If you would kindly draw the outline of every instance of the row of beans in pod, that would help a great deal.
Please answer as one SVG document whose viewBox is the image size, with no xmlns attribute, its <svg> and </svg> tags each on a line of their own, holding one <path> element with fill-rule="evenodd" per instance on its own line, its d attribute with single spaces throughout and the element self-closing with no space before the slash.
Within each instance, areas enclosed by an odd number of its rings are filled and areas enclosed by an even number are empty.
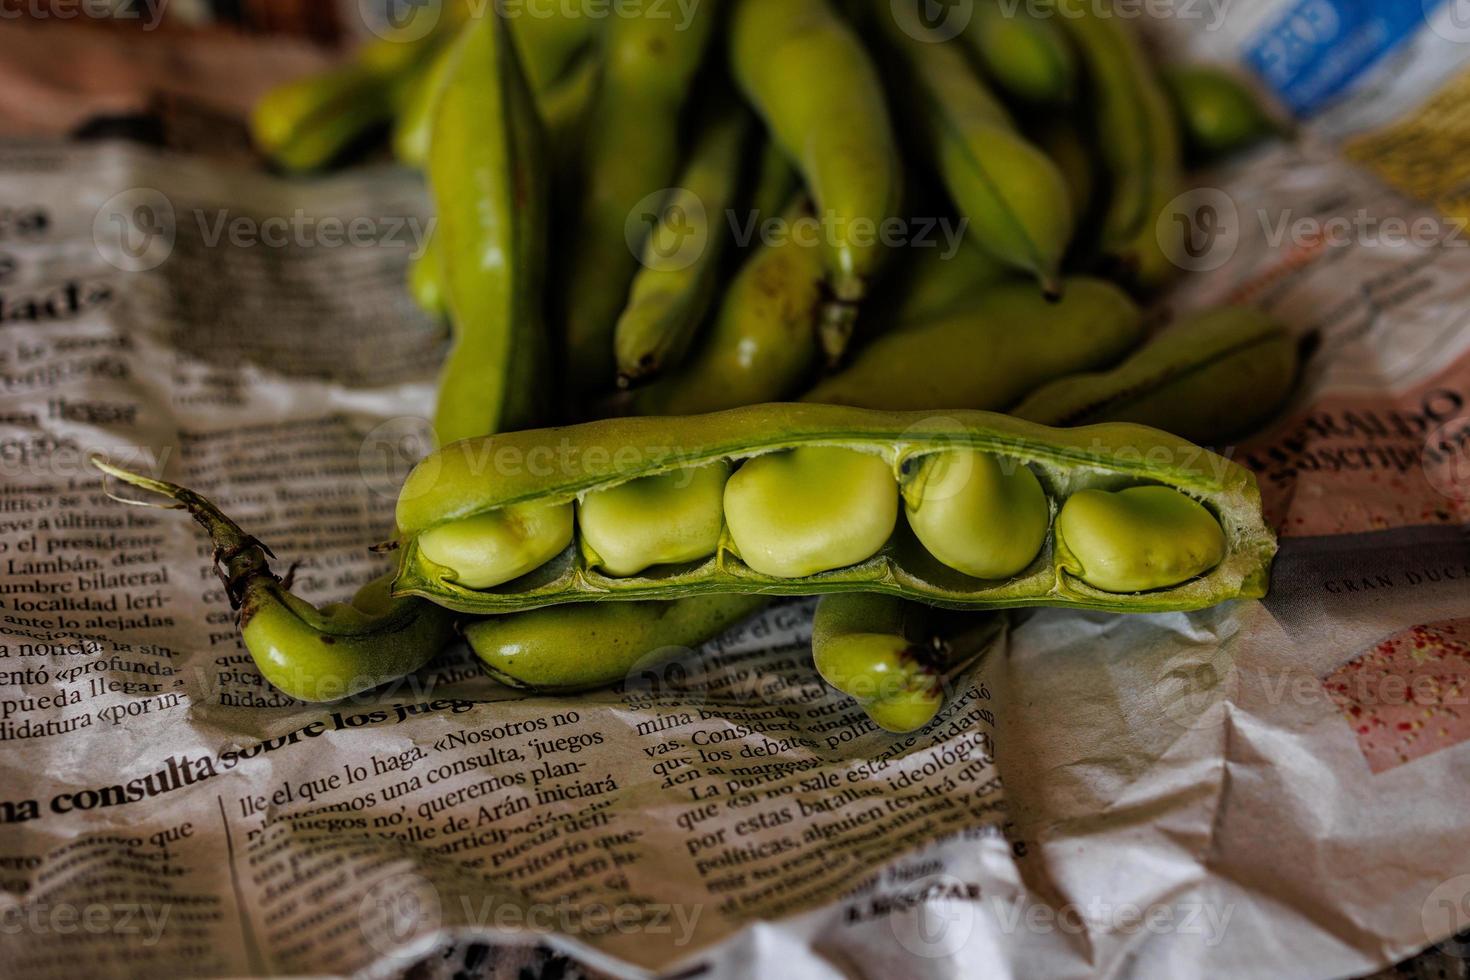
<svg viewBox="0 0 1470 980">
<path fill-rule="evenodd" d="M 420 463 L 406 482 L 396 508 L 402 551 L 394 593 L 421 596 L 460 612 L 497 614 L 568 602 L 670 598 L 711 593 L 810 594 L 849 591 L 884 592 L 956 609 L 1060 605 L 1140 612 L 1201 608 L 1237 596 L 1263 596 L 1276 539 L 1261 518 L 1258 492 L 1250 473 L 1222 457 L 1156 430 L 1124 423 L 1060 430 L 985 412 L 889 413 L 835 406 L 777 404 L 680 419 L 617 419 L 454 443 Z"/>
</svg>

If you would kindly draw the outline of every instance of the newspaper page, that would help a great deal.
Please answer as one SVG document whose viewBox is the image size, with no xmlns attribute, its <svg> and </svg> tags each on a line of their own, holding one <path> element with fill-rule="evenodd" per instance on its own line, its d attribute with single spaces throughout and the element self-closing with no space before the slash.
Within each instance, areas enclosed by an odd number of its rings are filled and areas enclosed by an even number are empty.
<svg viewBox="0 0 1470 980">
<path fill-rule="evenodd" d="M 1316 349 L 1297 400 L 1271 429 L 1231 453 L 1256 471 L 1282 543 L 1270 597 L 1194 613 L 1123 617 L 1049 610 L 1002 618 L 932 724 L 908 736 L 885 735 L 815 674 L 809 652 L 811 601 L 784 601 L 702 649 L 638 667 L 616 688 L 580 697 L 529 697 L 491 682 L 460 645 L 404 681 L 333 705 L 301 705 L 268 687 L 243 648 L 203 537 L 183 514 L 121 506 L 85 460 L 98 452 L 206 493 L 295 567 L 294 588 L 312 602 L 344 598 L 384 568 L 365 546 L 389 536 L 396 484 L 422 452 L 444 334 L 414 309 L 400 283 L 431 222 L 419 178 L 386 165 L 304 182 L 125 142 L 10 141 L 0 149 L 0 928 L 0 973 L 32 976 L 396 974 L 452 941 L 546 945 L 610 975 L 970 976 L 985 972 L 1073 976 L 1277 972 L 1326 977 L 1370 972 L 1433 944 L 1463 955 L 1453 935 L 1469 926 L 1470 633 L 1466 442 L 1470 437 L 1470 249 L 1449 206 L 1464 189 L 1414 168 L 1469 82 L 1443 69 L 1411 99 L 1389 79 L 1293 142 L 1271 144 L 1199 180 L 1177 210 L 1197 225 L 1192 274 L 1166 303 L 1175 312 L 1241 299 L 1270 309 Z"/>
</svg>

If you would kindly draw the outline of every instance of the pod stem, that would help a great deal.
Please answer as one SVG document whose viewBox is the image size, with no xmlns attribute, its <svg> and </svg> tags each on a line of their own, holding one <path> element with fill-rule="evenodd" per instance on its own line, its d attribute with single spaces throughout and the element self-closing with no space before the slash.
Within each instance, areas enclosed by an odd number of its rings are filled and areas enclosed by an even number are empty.
<svg viewBox="0 0 1470 980">
<path fill-rule="evenodd" d="M 193 491 L 175 484 L 142 475 L 115 465 L 95 454 L 88 461 L 105 474 L 123 482 L 169 499 L 174 503 L 164 503 L 133 499 L 118 495 L 104 485 L 104 493 L 113 500 L 127 505 L 187 511 L 206 532 L 212 544 L 214 567 L 234 609 L 240 609 L 251 580 L 263 577 L 279 584 L 280 580 L 271 570 L 269 561 L 276 557 L 269 547 L 243 530 L 208 499 Z"/>
</svg>

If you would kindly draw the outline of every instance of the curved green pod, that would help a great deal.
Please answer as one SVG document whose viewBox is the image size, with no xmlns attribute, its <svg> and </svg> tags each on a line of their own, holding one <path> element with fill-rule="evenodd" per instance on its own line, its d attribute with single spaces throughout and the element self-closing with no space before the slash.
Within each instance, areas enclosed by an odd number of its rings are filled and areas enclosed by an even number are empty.
<svg viewBox="0 0 1470 980">
<path fill-rule="evenodd" d="M 436 106 L 427 173 L 439 220 L 435 232 L 443 290 L 454 332 L 454 344 L 442 372 L 434 424 L 440 443 L 532 424 L 544 414 L 547 349 L 544 322 L 542 279 L 547 262 L 546 231 L 549 195 L 542 128 L 506 28 L 500 16 L 488 16 L 471 23 L 459 37 Z"/>
<path fill-rule="evenodd" d="M 879 265 L 881 254 L 876 229 L 895 212 L 900 196 L 898 156 L 883 90 L 877 71 L 856 34 L 824 0 L 738 0 L 730 28 L 731 64 L 738 84 L 766 122 L 772 137 L 799 169 L 824 224 L 823 247 L 830 289 L 841 304 L 861 301 Z"/>
<path fill-rule="evenodd" d="M 560 606 L 474 621 L 464 628 L 464 636 L 488 673 L 503 684 L 540 693 L 569 693 L 595 689 L 622 681 L 642 668 L 651 668 L 702 644 L 764 608 L 768 600 L 758 595 L 707 595 L 668 601 Z"/>
<path fill-rule="evenodd" d="M 716 18 L 716 3 L 701 2 L 692 6 L 690 23 L 684 24 L 672 5 L 643 4 L 631 15 L 611 18 L 602 36 L 601 76 L 589 110 L 580 155 L 578 210 L 568 242 L 572 259 L 564 291 L 563 331 L 572 392 L 582 398 L 610 388 L 615 384 L 614 330 L 637 269 L 641 238 L 629 233 L 640 231 L 638 207 L 667 189 L 679 166 L 679 119 Z"/>
<path fill-rule="evenodd" d="M 1123 273 L 1140 288 L 1151 289 L 1162 285 L 1177 272 L 1163 249 L 1155 223 L 1182 183 L 1182 141 L 1169 99 L 1127 23 L 1116 17 L 1103 15 L 1085 0 L 1061 0 L 1063 16 L 1059 19 L 1076 43 L 1086 70 L 1096 119 L 1095 134 L 1111 184 L 1100 242 L 1104 254 L 1121 264 Z"/>
<path fill-rule="evenodd" d="M 1162 432 L 1124 423 L 1058 431 L 1005 416 L 968 411 L 888 413 L 825 405 L 761 405 L 686 419 L 626 418 L 470 440 L 442 449 L 418 465 L 403 486 L 397 510 L 402 559 L 394 593 L 420 596 L 462 612 L 494 614 L 577 601 L 660 599 L 722 592 L 799 595 L 843 591 L 881 591 L 955 609 L 1055 605 L 1132 612 L 1198 609 L 1234 597 L 1263 595 L 1275 546 L 1275 537 L 1263 521 L 1254 476 L 1228 460 Z M 1028 568 L 1007 580 L 980 580 L 948 567 L 901 529 L 867 560 L 800 578 L 758 571 L 737 557 L 727 533 L 715 554 L 700 562 L 655 568 L 636 576 L 614 578 L 589 568 L 576 542 L 541 568 L 493 590 L 474 590 L 457 581 L 454 569 L 427 561 L 418 545 L 422 535 L 471 520 L 509 506 L 554 506 L 637 479 L 724 460 L 735 464 L 800 447 L 822 447 L 878 456 L 889 469 L 895 488 L 912 468 L 934 453 L 967 449 L 992 454 L 1008 466 L 1025 466 L 1035 473 L 1054 509 L 1082 490 L 1158 486 L 1202 502 L 1220 524 L 1228 548 L 1219 564 L 1189 581 L 1165 582 L 1142 594 L 1112 594 L 1070 574 L 1049 542 Z"/>
<path fill-rule="evenodd" d="M 509 26 L 529 85 L 538 96 L 552 89 L 562 80 L 575 59 L 593 43 L 607 18 L 594 15 L 585 5 L 568 3 L 537 4 L 525 3 L 519 11 L 498 3 Z"/>
<path fill-rule="evenodd" d="M 386 124 L 391 117 L 393 79 L 356 62 L 280 85 L 267 92 L 252 109 L 250 126 L 253 142 L 273 162 L 287 171 L 306 172 L 322 168 L 333 162 L 350 145 L 376 127 Z"/>
<path fill-rule="evenodd" d="M 424 241 L 423 249 L 418 256 L 410 259 L 406 277 L 407 288 L 416 305 L 432 318 L 441 319 L 449 314 L 443 287 L 443 275 L 438 251 L 435 245 L 436 238 L 431 231 Z"/>
<path fill-rule="evenodd" d="M 275 164 L 292 172 L 307 172 L 330 165 L 348 148 L 401 113 L 428 61 L 458 29 L 467 11 L 463 4 L 450 4 L 441 11 L 424 8 L 411 9 L 409 21 L 398 26 L 398 36 L 375 38 L 357 48 L 350 62 L 318 74 L 286 82 L 270 90 L 254 105 L 249 122 L 253 141 Z M 429 16 L 436 17 L 431 28 L 425 31 L 412 20 Z"/>
<path fill-rule="evenodd" d="M 644 415 L 689 415 L 782 399 L 799 390 L 818 358 L 817 328 L 822 304 L 824 269 L 821 250 L 792 234 L 759 246 L 746 260 L 720 300 L 712 325 L 681 370 L 635 393 L 633 406 Z M 804 197 L 786 209 L 784 224 L 789 227 L 808 214 Z"/>
<path fill-rule="evenodd" d="M 422 167 L 426 162 L 430 145 L 433 121 L 437 100 L 454 61 L 455 44 L 449 43 L 441 46 L 434 54 L 428 65 L 418 72 L 407 84 L 401 107 L 394 122 L 392 141 L 394 156 L 407 166 Z"/>
<path fill-rule="evenodd" d="M 1075 55 L 1066 36 L 1052 18 L 1039 16 L 1028 3 L 1003 4 L 997 0 L 978 0 L 974 6 L 974 14 L 962 35 L 975 52 L 989 77 L 1009 94 L 1026 102 L 1050 105 L 1066 103 L 1074 97 L 1077 85 Z"/>
<path fill-rule="evenodd" d="M 1060 266 L 1072 238 L 1074 217 L 1066 181 L 1051 158 L 1018 132 L 1005 108 L 985 87 L 957 47 L 924 35 L 918 22 L 900 26 L 895 19 L 885 18 L 891 43 L 900 52 L 913 80 L 921 126 L 951 197 L 969 220 L 968 233 L 996 259 L 1035 276 L 1047 294 L 1058 294 Z"/>
<path fill-rule="evenodd" d="M 327 702 L 349 697 L 412 673 L 427 664 L 453 637 L 453 616 L 433 603 L 390 596 L 387 577 L 365 585 L 350 603 L 316 607 L 291 594 L 285 583 L 269 569 L 270 551 L 198 494 L 179 486 L 133 473 L 94 457 L 92 463 L 109 476 L 165 497 L 190 513 L 212 540 L 214 560 L 232 605 L 237 611 L 243 643 L 267 681 L 289 696 L 307 702 Z"/>
<path fill-rule="evenodd" d="M 1205 65 L 1173 65 L 1163 70 L 1162 78 L 1194 156 L 1207 160 L 1230 155 L 1281 132 L 1281 126 L 1269 116 L 1253 92 L 1227 72 Z"/>
<path fill-rule="evenodd" d="M 841 593 L 822 596 L 814 616 L 811 642 L 815 667 L 832 688 L 854 697 L 880 728 L 897 733 L 913 731 L 928 723 L 943 705 L 942 681 L 946 658 L 946 650 L 930 630 L 930 610 L 896 597 L 866 593 Z"/>
<path fill-rule="evenodd" d="M 1005 282 L 986 289 L 960 309 L 880 337 L 862 351 L 848 368 L 818 384 L 803 400 L 895 410 L 950 408 L 1003 409 L 1031 391 L 1036 385 L 1079 371 L 1094 370 L 1114 363 L 1143 339 L 1142 314 L 1121 289 L 1101 279 L 1067 279 L 1060 302 L 1047 302 L 1030 282 Z"/>
<path fill-rule="evenodd" d="M 1122 421 L 1162 427 L 1183 438 L 1209 445 L 1251 432 L 1275 415 L 1290 397 L 1299 369 L 1298 345 L 1271 316 L 1251 308 L 1227 307 L 1203 313 L 1179 322 L 1111 371 L 1066 377 L 1039 388 L 1013 409 L 1013 415 L 1049 425 L 1066 426 Z"/>
<path fill-rule="evenodd" d="M 894 323 L 893 330 L 902 330 L 911 325 L 923 323 L 961 310 L 985 290 L 1012 277 L 1012 270 L 980 248 L 967 236 L 961 240 L 953 253 L 939 247 L 913 249 L 908 266 L 897 273 L 895 287 L 899 297 L 889 318 Z"/>
<path fill-rule="evenodd" d="M 1064 179 L 1069 192 L 1074 215 L 1087 215 L 1091 211 L 1097 191 L 1096 164 L 1092 149 L 1075 119 L 1064 115 L 1057 115 L 1034 121 L 1028 128 L 1031 138 L 1053 160 Z"/>
<path fill-rule="evenodd" d="M 626 305 L 615 326 L 614 343 L 619 382 L 623 386 L 643 382 L 679 363 L 688 351 L 714 297 L 727 241 L 726 214 L 733 208 L 741 181 L 741 165 L 751 121 L 745 110 L 733 109 L 718 115 L 700 136 L 674 193 L 653 222 Z"/>
</svg>

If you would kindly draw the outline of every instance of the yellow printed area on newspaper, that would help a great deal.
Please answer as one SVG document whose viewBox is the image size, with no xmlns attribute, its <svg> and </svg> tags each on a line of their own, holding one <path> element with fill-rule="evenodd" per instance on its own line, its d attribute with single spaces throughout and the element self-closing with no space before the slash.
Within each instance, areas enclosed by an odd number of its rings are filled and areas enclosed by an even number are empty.
<svg viewBox="0 0 1470 980">
<path fill-rule="evenodd" d="M 1381 130 L 1353 138 L 1342 149 L 1347 158 L 1371 168 L 1396 189 L 1431 203 L 1447 215 L 1470 221 L 1470 154 L 1465 151 L 1470 145 L 1470 70 L 1457 76 L 1410 115 Z"/>
</svg>

